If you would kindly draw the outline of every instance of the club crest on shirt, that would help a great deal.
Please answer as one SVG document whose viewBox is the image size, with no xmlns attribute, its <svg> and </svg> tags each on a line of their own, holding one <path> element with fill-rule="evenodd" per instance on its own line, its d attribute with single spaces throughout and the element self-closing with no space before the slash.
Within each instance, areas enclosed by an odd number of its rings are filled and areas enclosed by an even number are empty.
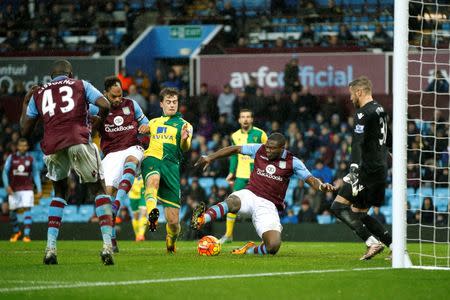
<svg viewBox="0 0 450 300">
<path fill-rule="evenodd" d="M 124 121 L 123 117 L 120 116 L 116 116 L 113 121 L 116 126 L 119 126 L 123 124 L 124 122 Z"/>
<path fill-rule="evenodd" d="M 285 169 L 286 167 L 286 161 L 280 161 L 279 164 L 279 168 L 281 169 Z"/>
<path fill-rule="evenodd" d="M 25 166 L 23 165 L 19 165 L 17 168 L 18 171 L 20 172 L 24 172 L 25 170 Z"/>
<path fill-rule="evenodd" d="M 253 137 L 253 141 L 256 143 L 258 139 L 258 137 Z"/>
<path fill-rule="evenodd" d="M 129 107 L 123 107 L 122 110 L 125 115 L 130 115 L 131 112 L 130 111 Z"/>
<path fill-rule="evenodd" d="M 28 166 L 26 167 L 30 166 L 30 161 L 26 160 L 25 162 L 25 166 Z"/>
<path fill-rule="evenodd" d="M 266 169 L 265 169 L 268 174 L 273 175 L 276 171 L 276 167 L 270 164 L 266 166 Z"/>
</svg>

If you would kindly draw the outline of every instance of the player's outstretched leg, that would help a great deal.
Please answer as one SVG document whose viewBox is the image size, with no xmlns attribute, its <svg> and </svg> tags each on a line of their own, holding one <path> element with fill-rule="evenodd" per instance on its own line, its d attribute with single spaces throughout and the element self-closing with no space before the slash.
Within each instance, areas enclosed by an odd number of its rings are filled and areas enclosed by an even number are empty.
<svg viewBox="0 0 450 300">
<path fill-rule="evenodd" d="M 177 224 L 171 224 L 167 223 L 166 226 L 166 233 L 167 231 L 166 240 L 166 248 L 168 253 L 175 253 L 176 251 L 176 242 L 180 232 L 181 232 L 181 227 L 179 223 Z"/>
<path fill-rule="evenodd" d="M 390 233 L 378 220 L 367 214 L 361 219 L 364 224 L 369 230 L 372 233 L 385 245 L 389 247 L 392 243 L 392 236 Z"/>
<path fill-rule="evenodd" d="M 115 199 L 113 202 L 112 207 L 115 216 L 119 210 L 121 205 L 126 198 L 133 184 L 136 174 L 137 164 L 134 162 L 125 162 L 123 170 L 121 180 L 119 184 Z"/>
<path fill-rule="evenodd" d="M 146 179 L 145 184 L 145 195 L 144 193 L 145 203 L 148 214 L 148 229 L 153 232 L 156 231 L 158 218 L 160 213 L 157 207 L 157 198 L 159 186 L 160 176 L 158 172 L 153 172 L 155 173 L 150 173 Z"/>
<path fill-rule="evenodd" d="M 9 214 L 9 218 L 11 226 L 12 226 L 13 232 L 10 239 L 10 242 L 17 242 L 21 236 L 22 234 L 22 232 L 20 230 L 18 221 L 17 212 L 16 210 L 10 210 Z"/>
<path fill-rule="evenodd" d="M 237 215 L 233 213 L 227 213 L 226 218 L 226 231 L 224 236 L 219 240 L 221 244 L 226 243 L 231 243 L 233 239 L 233 233 L 235 222 Z"/>
<path fill-rule="evenodd" d="M 113 223 L 112 218 L 112 212 L 111 201 L 110 196 L 104 194 L 100 194 L 95 198 L 96 212 L 98 218 L 103 240 L 103 249 L 100 254 L 101 259 L 104 265 L 114 265 L 113 257 L 113 253 L 111 237 L 112 233 L 112 227 Z"/>
<path fill-rule="evenodd" d="M 23 242 L 31 242 L 30 234 L 31 232 L 32 218 L 30 209 L 26 209 L 24 213 L 24 233 Z"/>
<path fill-rule="evenodd" d="M 191 228 L 199 230 L 205 224 L 215 220 L 223 218 L 228 212 L 228 205 L 226 201 L 224 201 L 210 207 L 203 214 L 204 208 L 204 204 L 202 203 L 194 210 L 193 215 L 191 221 Z"/>
<path fill-rule="evenodd" d="M 48 219 L 47 247 L 46 247 L 44 259 L 44 264 L 57 264 L 56 244 L 59 233 L 59 230 L 61 226 L 61 222 L 63 214 L 64 207 L 66 206 L 66 201 L 63 199 L 58 197 L 54 197 L 50 203 Z"/>
</svg>

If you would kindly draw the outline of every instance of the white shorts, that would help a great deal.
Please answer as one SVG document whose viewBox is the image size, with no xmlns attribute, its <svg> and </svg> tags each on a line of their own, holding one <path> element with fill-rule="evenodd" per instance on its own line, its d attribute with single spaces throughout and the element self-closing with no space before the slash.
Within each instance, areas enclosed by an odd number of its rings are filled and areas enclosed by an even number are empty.
<svg viewBox="0 0 450 300">
<path fill-rule="evenodd" d="M 268 231 L 273 230 L 277 231 L 281 233 L 283 228 L 281 224 L 277 209 L 275 205 L 270 201 L 264 198 L 256 196 L 253 192 L 247 189 L 243 189 L 230 194 L 239 197 L 241 203 L 241 207 L 238 213 L 241 214 L 247 214 L 251 215 L 253 224 L 255 228 L 258 235 L 262 238 L 263 233 Z"/>
<path fill-rule="evenodd" d="M 140 162 L 136 170 L 140 170 L 140 163 L 143 158 L 144 149 L 140 146 L 133 146 L 123 150 L 107 154 L 102 161 L 102 166 L 104 171 L 105 183 L 106 186 L 112 186 L 118 188 L 121 180 L 123 169 L 125 161 L 128 156 L 133 156 Z"/>
<path fill-rule="evenodd" d="M 68 177 L 71 169 L 75 171 L 80 178 L 80 183 L 93 183 L 103 179 L 103 173 L 101 165 L 101 160 L 97 146 L 92 143 L 87 144 L 82 144 L 74 145 L 47 156 L 44 156 L 44 160 L 48 171 L 47 176 L 50 180 L 55 181 L 63 180 Z"/>
<path fill-rule="evenodd" d="M 27 190 L 23 191 L 18 191 L 13 193 L 13 195 L 9 195 L 8 197 L 9 209 L 11 210 L 15 210 L 19 208 L 29 208 L 34 206 L 34 194 L 32 190 Z"/>
</svg>

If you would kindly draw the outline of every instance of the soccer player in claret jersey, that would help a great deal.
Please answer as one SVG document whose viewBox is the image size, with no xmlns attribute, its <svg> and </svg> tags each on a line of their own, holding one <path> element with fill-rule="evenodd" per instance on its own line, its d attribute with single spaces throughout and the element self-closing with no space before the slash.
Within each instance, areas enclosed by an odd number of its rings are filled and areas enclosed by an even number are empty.
<svg viewBox="0 0 450 300">
<path fill-rule="evenodd" d="M 356 109 L 354 121 L 350 173 L 344 177 L 344 184 L 339 191 L 338 195 L 332 204 L 331 209 L 336 216 L 356 233 L 367 244 L 367 251 L 360 259 L 366 261 L 384 250 L 383 243 L 389 247 L 392 242 L 392 235 L 376 219 L 367 214 L 371 206 L 380 206 L 384 203 L 387 171 L 387 146 L 391 145 L 391 140 L 387 124 L 387 116 L 382 106 L 372 99 L 372 83 L 367 77 L 360 77 L 349 84 L 351 99 Z"/>
<path fill-rule="evenodd" d="M 33 157 L 27 151 L 29 147 L 27 139 L 20 138 L 17 143 L 17 152 L 8 156 L 3 171 L 3 183 L 7 190 L 10 214 L 10 220 L 13 230 L 13 234 L 10 239 L 11 242 L 16 242 L 22 234 L 20 230 L 17 216 L 18 210 L 22 209 L 24 216 L 23 242 L 31 242 L 30 236 L 32 220 L 30 208 L 34 206 L 33 180 L 37 190 L 37 198 L 40 198 L 42 194 L 42 188 L 39 170 Z"/>
<path fill-rule="evenodd" d="M 145 189 L 145 197 L 150 231 L 155 231 L 157 224 L 159 213 L 157 206 L 157 200 L 162 201 L 167 222 L 166 227 L 166 246 L 168 254 L 176 251 L 176 241 L 181 230 L 179 220 L 180 198 L 180 163 L 183 157 L 183 152 L 190 150 L 193 129 L 192 125 L 183 119 L 181 115 L 178 111 L 178 101 L 179 93 L 177 89 L 173 88 L 164 88 L 160 93 L 160 105 L 163 111 L 163 116 L 150 120 L 149 125 L 150 140 L 148 149 L 144 153 L 145 157 L 141 168 L 144 179 Z"/>
<path fill-rule="evenodd" d="M 123 97 L 123 94 L 120 80 L 114 76 L 105 78 L 104 85 L 105 90 L 104 94 L 111 105 L 111 110 L 104 122 L 99 129 L 99 133 L 101 137 L 101 150 L 105 156 L 102 162 L 105 180 L 106 190 L 107 194 L 115 198 L 112 204 L 113 220 L 121 206 L 132 186 L 139 167 L 143 157 L 143 149 L 138 139 L 138 133 L 147 128 L 148 120 L 142 111 L 138 103 L 133 100 Z M 119 252 L 115 235 L 115 230 L 113 225 L 112 243 L 114 252 Z"/>
<path fill-rule="evenodd" d="M 254 158 L 254 168 L 251 174 L 249 182 L 245 189 L 234 192 L 224 201 L 215 205 L 204 211 L 204 205 L 200 205 L 194 210 L 191 222 L 191 226 L 195 229 L 200 229 L 204 224 L 223 217 L 227 212 L 250 214 L 257 233 L 262 238 L 262 242 L 259 246 L 252 242 L 246 243 L 243 247 L 233 250 L 232 254 L 257 254 L 261 255 L 278 253 L 281 243 L 281 233 L 282 229 L 278 212 L 284 210 L 285 206 L 284 199 L 291 176 L 295 175 L 300 177 L 313 188 L 324 192 L 335 191 L 335 187 L 328 183 L 323 183 L 309 172 L 302 162 L 291 153 L 285 149 L 286 139 L 282 134 L 272 133 L 265 144 L 250 144 L 239 146 L 229 146 L 207 156 L 202 156 L 195 165 L 206 167 L 216 159 L 240 153 Z"/>
<path fill-rule="evenodd" d="M 241 145 L 255 143 L 265 143 L 267 140 L 267 134 L 262 130 L 253 126 L 253 112 L 248 109 L 241 109 L 239 113 L 239 117 L 238 121 L 241 127 L 241 128 L 234 132 L 231 137 L 233 145 Z M 246 155 L 239 154 L 231 156 L 230 163 L 229 173 L 226 179 L 229 184 L 233 186 L 233 191 L 239 191 L 247 186 L 253 166 L 253 159 Z M 224 236 L 220 239 L 220 243 L 231 242 L 236 216 L 237 215 L 229 212 L 226 217 L 226 231 Z"/>
<path fill-rule="evenodd" d="M 103 177 L 98 148 L 91 141 L 88 113 L 89 103 L 94 104 L 99 107 L 100 123 L 106 118 L 110 109 L 110 105 L 107 99 L 94 87 L 86 81 L 73 79 L 72 65 L 66 60 L 57 60 L 53 64 L 51 75 L 52 81 L 40 87 L 33 87 L 25 97 L 21 120 L 21 132 L 25 136 L 30 135 L 39 117 L 43 119 L 44 132 L 41 147 L 45 155 L 44 159 L 48 172 L 47 177 L 52 181 L 55 195 L 52 200 L 49 208 L 48 223 L 47 246 L 43 260 L 45 264 L 57 264 L 56 242 L 59 232 L 63 215 L 63 210 L 66 204 L 65 197 L 67 189 L 67 178 L 72 168 L 79 176 L 81 181 L 86 183 L 91 192 L 95 197 L 96 213 L 98 217 L 103 239 L 103 249 L 100 253 L 102 262 L 106 265 L 113 265 L 113 254 L 111 241 L 112 221 L 111 199 L 105 192 L 102 182 Z"/>
</svg>

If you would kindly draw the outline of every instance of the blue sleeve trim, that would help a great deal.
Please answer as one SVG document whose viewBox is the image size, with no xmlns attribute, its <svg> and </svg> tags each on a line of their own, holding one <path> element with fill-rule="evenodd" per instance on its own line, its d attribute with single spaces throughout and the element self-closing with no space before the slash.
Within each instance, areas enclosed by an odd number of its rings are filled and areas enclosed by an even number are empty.
<svg viewBox="0 0 450 300">
<path fill-rule="evenodd" d="M 293 164 L 294 174 L 299 177 L 303 180 L 305 181 L 308 177 L 312 176 L 310 172 L 306 167 L 302 161 L 296 157 L 294 157 L 293 160 Z"/>
<path fill-rule="evenodd" d="M 93 116 L 94 116 L 98 115 L 99 111 L 99 107 L 95 106 L 97 105 L 89 104 L 89 114 Z"/>
<path fill-rule="evenodd" d="M 255 158 L 256 153 L 262 145 L 263 144 L 247 144 L 241 146 L 241 154 L 248 155 L 252 157 L 253 158 Z"/>
<path fill-rule="evenodd" d="M 3 171 L 2 176 L 3 183 L 5 188 L 9 186 L 9 172 L 11 167 L 11 163 L 12 157 L 13 156 L 9 155 L 5 163 Z"/>
<path fill-rule="evenodd" d="M 94 104 L 98 98 L 103 97 L 103 94 L 90 83 L 84 80 L 82 80 L 83 84 L 85 89 L 86 97 L 89 103 Z"/>
<path fill-rule="evenodd" d="M 32 96 L 28 104 L 26 114 L 29 118 L 37 118 L 39 114 L 39 113 L 36 106 L 35 101 L 33 97 L 34 96 Z"/>
<path fill-rule="evenodd" d="M 33 158 L 32 167 L 33 180 L 36 186 L 38 192 L 41 193 L 42 191 L 42 186 L 41 182 L 40 173 L 39 169 L 35 160 Z"/>
</svg>

